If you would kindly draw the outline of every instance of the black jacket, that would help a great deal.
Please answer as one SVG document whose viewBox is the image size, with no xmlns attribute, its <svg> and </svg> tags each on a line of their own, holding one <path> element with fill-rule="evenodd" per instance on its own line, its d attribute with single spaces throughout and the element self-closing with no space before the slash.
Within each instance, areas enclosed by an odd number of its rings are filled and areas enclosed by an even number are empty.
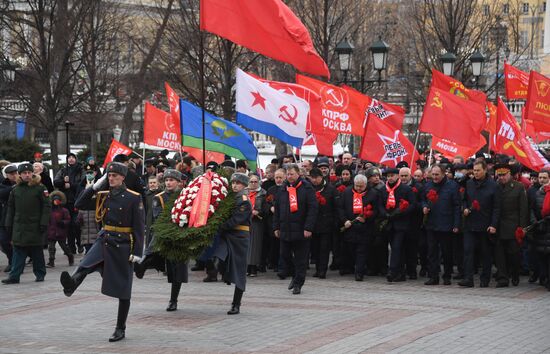
<svg viewBox="0 0 550 354">
<path fill-rule="evenodd" d="M 288 182 L 285 182 L 276 196 L 274 202 L 275 211 L 273 218 L 273 231 L 280 230 L 280 239 L 283 241 L 298 241 L 304 239 L 304 231 L 314 232 L 318 211 L 318 205 L 313 187 L 308 181 L 299 178 L 293 186 L 301 185 L 297 188 L 296 193 L 298 208 L 297 212 L 291 213 L 290 210 L 289 195 L 286 189 L 289 185 Z"/>
<path fill-rule="evenodd" d="M 464 209 L 469 209 L 470 213 L 465 219 L 465 230 L 479 232 L 486 231 L 489 226 L 497 228 L 499 223 L 501 196 L 501 191 L 496 182 L 488 176 L 482 180 L 471 179 L 467 181 L 463 204 Z M 479 204 L 479 211 L 474 206 L 474 204 Z"/>
<path fill-rule="evenodd" d="M 344 231 L 343 238 L 345 242 L 361 243 L 365 243 L 368 241 L 368 237 L 373 235 L 375 220 L 379 211 L 379 195 L 373 188 L 369 188 L 368 187 L 362 198 L 363 206 L 365 209 L 368 205 L 372 205 L 373 215 L 366 219 L 365 223 L 352 221 L 363 214 L 355 214 L 353 211 L 353 202 L 354 188 L 347 188 L 342 194 L 340 198 L 340 204 L 338 208 L 339 215 L 341 226 L 348 220 L 353 222 L 352 226 Z"/>
<path fill-rule="evenodd" d="M 394 193 L 396 204 L 394 209 L 387 209 L 386 206 L 389 195 L 388 189 L 384 189 L 380 192 L 381 197 L 379 206 L 381 215 L 388 220 L 394 230 L 403 231 L 408 230 L 410 226 L 412 213 L 416 207 L 416 199 L 411 187 L 402 183 L 396 189 Z M 403 210 L 402 211 L 400 206 L 403 200 L 409 204 L 408 207 Z"/>
<path fill-rule="evenodd" d="M 78 196 L 79 188 L 80 183 L 83 175 L 83 170 L 81 165 L 78 162 L 73 165 L 67 165 L 58 172 L 55 177 L 53 182 L 54 186 L 63 192 L 66 196 L 67 200 L 67 204 L 74 204 Z M 64 180 L 65 176 L 69 176 L 69 188 L 65 188 L 65 182 Z"/>
<path fill-rule="evenodd" d="M 324 181 L 322 186 L 313 186 L 316 193 L 320 191 L 321 198 L 317 199 L 319 204 L 317 218 L 314 230 L 315 233 L 332 233 L 336 230 L 337 214 L 337 208 L 336 204 L 337 198 L 337 192 L 334 186 L 329 183 Z"/>
</svg>

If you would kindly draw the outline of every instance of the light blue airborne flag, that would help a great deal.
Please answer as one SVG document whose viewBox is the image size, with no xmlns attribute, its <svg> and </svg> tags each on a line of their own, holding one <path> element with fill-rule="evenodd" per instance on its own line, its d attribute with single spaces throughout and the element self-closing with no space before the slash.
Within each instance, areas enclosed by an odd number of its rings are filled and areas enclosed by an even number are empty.
<svg viewBox="0 0 550 354">
<path fill-rule="evenodd" d="M 223 153 L 234 158 L 248 160 L 249 167 L 252 171 L 256 169 L 258 151 L 254 145 L 251 136 L 244 129 L 233 123 L 205 112 L 205 130 L 206 150 Z M 180 99 L 180 119 L 182 142 L 182 146 L 187 146 L 202 149 L 202 121 L 201 108 L 194 105 L 187 101 Z"/>
</svg>

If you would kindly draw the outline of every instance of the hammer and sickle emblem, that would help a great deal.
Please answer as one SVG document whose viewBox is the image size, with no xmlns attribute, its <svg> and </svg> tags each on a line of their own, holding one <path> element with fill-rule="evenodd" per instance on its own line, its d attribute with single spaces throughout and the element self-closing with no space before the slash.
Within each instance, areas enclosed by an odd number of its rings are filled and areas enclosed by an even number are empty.
<svg viewBox="0 0 550 354">
<path fill-rule="evenodd" d="M 511 147 L 516 153 L 518 156 L 523 157 L 527 157 L 527 156 L 524 151 L 519 148 L 513 141 L 509 141 L 503 145 L 503 149 L 506 150 Z"/>
<path fill-rule="evenodd" d="M 296 196 L 292 195 L 290 195 L 290 197 L 289 201 L 292 203 L 296 202 Z"/>
<path fill-rule="evenodd" d="M 280 118 L 287 122 L 297 125 L 297 124 L 296 120 L 298 115 L 298 111 L 295 106 L 291 104 L 290 107 L 286 105 L 282 106 L 279 110 L 280 113 L 279 118 Z M 293 110 L 292 114 L 289 110 L 289 107 L 292 112 Z"/>
<path fill-rule="evenodd" d="M 431 107 L 435 107 L 441 109 L 443 109 L 443 103 L 438 92 L 436 92 L 436 96 L 433 99 L 431 104 L 430 105 Z"/>
<path fill-rule="evenodd" d="M 331 96 L 326 102 L 326 104 L 329 104 L 336 107 L 343 107 L 344 105 L 344 99 L 341 93 L 340 93 L 338 98 L 337 95 L 335 90 L 331 88 L 326 91 L 326 94 Z"/>
</svg>

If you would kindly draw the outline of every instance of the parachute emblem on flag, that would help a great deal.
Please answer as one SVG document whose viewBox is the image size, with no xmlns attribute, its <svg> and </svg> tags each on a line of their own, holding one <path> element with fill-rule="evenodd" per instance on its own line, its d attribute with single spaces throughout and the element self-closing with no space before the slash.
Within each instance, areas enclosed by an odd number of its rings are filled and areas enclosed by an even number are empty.
<svg viewBox="0 0 550 354">
<path fill-rule="evenodd" d="M 392 161 L 397 164 L 399 158 L 399 161 L 403 161 L 403 158 L 408 155 L 408 153 L 404 146 L 403 146 L 399 140 L 399 135 L 400 131 L 396 130 L 394 133 L 394 137 L 388 137 L 383 135 L 379 133 L 377 135 L 381 140 L 384 146 L 384 153 L 379 163 L 383 163 L 387 161 Z"/>
<path fill-rule="evenodd" d="M 435 92 L 435 97 L 433 97 L 432 102 L 430 105 L 432 107 L 438 108 L 442 110 L 443 110 L 443 103 L 441 99 L 440 94 L 439 92 Z"/>
<path fill-rule="evenodd" d="M 550 88 L 550 86 L 547 82 L 540 80 L 536 80 L 535 83 L 538 95 L 544 97 L 547 95 Z"/>
</svg>

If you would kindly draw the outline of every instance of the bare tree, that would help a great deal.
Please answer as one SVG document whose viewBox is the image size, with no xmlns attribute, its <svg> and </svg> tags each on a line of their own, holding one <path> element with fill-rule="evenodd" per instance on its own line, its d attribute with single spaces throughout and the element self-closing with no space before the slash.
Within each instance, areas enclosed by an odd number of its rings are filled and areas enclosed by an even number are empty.
<svg viewBox="0 0 550 354">
<path fill-rule="evenodd" d="M 83 98 L 76 93 L 77 74 L 82 66 L 80 40 L 84 21 L 90 10 L 90 2 L 82 0 L 78 1 L 58 0 L 27 0 L 18 2 L 8 2 L 7 8 L 0 20 L 2 24 L 12 35 L 9 45 L 24 66 L 18 77 L 20 81 L 18 86 L 14 88 L 19 100 L 25 104 L 28 119 L 35 122 L 47 131 L 51 148 L 52 163 L 55 171 L 58 169 L 58 128 Z"/>
<path fill-rule="evenodd" d="M 134 58 L 137 62 L 137 70 L 133 73 L 126 76 L 125 80 L 127 95 L 127 100 L 125 109 L 123 115 L 121 141 L 124 144 L 128 144 L 133 124 L 133 115 L 135 110 L 152 91 L 159 88 L 159 73 L 154 65 L 156 57 L 168 24 L 171 14 L 174 0 L 161 0 L 150 12 L 151 14 L 148 19 L 151 24 L 149 28 L 132 29 L 127 35 L 127 39 L 138 49 L 139 54 Z"/>
</svg>

